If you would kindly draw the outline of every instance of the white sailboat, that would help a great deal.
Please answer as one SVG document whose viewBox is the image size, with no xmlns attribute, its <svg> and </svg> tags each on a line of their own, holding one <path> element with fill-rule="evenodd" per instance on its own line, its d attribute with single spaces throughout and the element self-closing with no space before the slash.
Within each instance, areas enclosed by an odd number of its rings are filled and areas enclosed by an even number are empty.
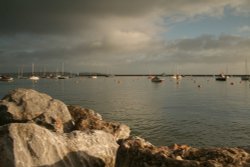
<svg viewBox="0 0 250 167">
<path fill-rule="evenodd" d="M 222 73 L 218 75 L 215 79 L 217 81 L 226 81 L 227 80 L 227 76 Z"/>
<path fill-rule="evenodd" d="M 250 79 L 249 75 L 248 74 L 248 68 L 247 63 L 247 59 L 246 57 L 245 64 L 245 75 L 241 76 L 241 80 L 244 81 L 249 81 Z"/>
<path fill-rule="evenodd" d="M 64 73 L 64 62 L 62 65 L 62 75 L 57 77 L 59 78 L 57 79 L 69 79 L 69 76 L 65 76 Z"/>
<path fill-rule="evenodd" d="M 173 74 L 172 78 L 178 80 L 182 79 L 182 75 L 179 74 L 179 70 L 177 66 L 176 68 L 175 72 L 176 71 L 174 75 Z"/>
<path fill-rule="evenodd" d="M 19 69 L 18 70 L 18 79 L 27 79 L 27 77 L 24 77 L 23 74 L 23 66 Z"/>
<path fill-rule="evenodd" d="M 97 79 L 97 75 L 94 75 L 90 77 L 93 79 Z"/>
<path fill-rule="evenodd" d="M 32 76 L 29 77 L 30 80 L 36 81 L 40 79 L 39 77 L 34 75 L 34 63 L 32 63 Z"/>
</svg>

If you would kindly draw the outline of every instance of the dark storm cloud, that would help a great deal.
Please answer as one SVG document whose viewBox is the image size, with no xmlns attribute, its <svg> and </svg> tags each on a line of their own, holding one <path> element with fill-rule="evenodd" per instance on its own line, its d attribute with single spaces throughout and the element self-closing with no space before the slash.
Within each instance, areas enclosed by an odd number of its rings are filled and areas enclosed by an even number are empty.
<svg viewBox="0 0 250 167">
<path fill-rule="evenodd" d="M 0 31 L 1 34 L 8 33 L 27 32 L 25 33 L 72 33 L 77 32 L 86 28 L 92 28 L 95 21 L 113 17 L 119 17 L 123 18 L 130 17 L 138 17 L 153 14 L 153 15 L 161 13 L 161 15 L 165 14 L 166 16 L 171 15 L 181 14 L 182 16 L 187 15 L 194 15 L 194 13 L 205 13 L 210 12 L 214 14 L 216 11 L 211 12 L 211 8 L 223 6 L 229 4 L 235 5 L 234 3 L 223 0 L 219 2 L 212 0 L 198 2 L 194 0 L 185 1 L 181 0 L 170 1 L 166 0 L 107 0 L 76 0 L 72 1 L 64 0 L 1 0 L 0 5 L 0 18 L 1 22 Z"/>
<path fill-rule="evenodd" d="M 35 33 L 62 33 L 78 31 L 85 28 L 91 27 L 91 19 L 105 19 L 105 17 L 115 16 L 122 17 L 127 17 L 140 15 L 150 11 L 156 3 L 152 3 L 151 1 L 122 1 L 110 0 L 100 1 L 78 0 L 71 1 L 63 0 L 4 0 L 0 2 L 0 19 L 1 21 L 0 32 L 3 33 L 30 32 Z"/>
</svg>

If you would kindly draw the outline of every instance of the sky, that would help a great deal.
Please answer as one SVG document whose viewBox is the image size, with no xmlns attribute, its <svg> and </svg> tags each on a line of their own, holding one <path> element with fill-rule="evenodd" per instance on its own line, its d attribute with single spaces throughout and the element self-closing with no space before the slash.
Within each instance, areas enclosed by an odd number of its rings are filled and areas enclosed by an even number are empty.
<svg viewBox="0 0 250 167">
<path fill-rule="evenodd" d="M 52 71 L 61 70 L 63 63 L 65 71 L 74 72 L 98 72 L 122 74 L 155 73 L 210 74 L 226 73 L 235 74 L 246 74 L 245 66 L 246 58 L 250 63 L 250 0 L 244 0 L 121 0 L 37 0 L 0 0 L 0 72 L 17 72 L 22 67 L 25 72 L 31 72 L 31 64 L 35 63 L 35 71 Z"/>
</svg>

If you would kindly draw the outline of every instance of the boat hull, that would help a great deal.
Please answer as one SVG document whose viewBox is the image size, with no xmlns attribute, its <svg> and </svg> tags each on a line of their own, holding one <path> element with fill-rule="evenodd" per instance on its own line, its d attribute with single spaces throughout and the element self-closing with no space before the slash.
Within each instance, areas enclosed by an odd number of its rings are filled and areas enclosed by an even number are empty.
<svg viewBox="0 0 250 167">
<path fill-rule="evenodd" d="M 151 79 L 152 82 L 156 83 L 160 83 L 164 80 L 157 77 L 155 77 Z"/>
<path fill-rule="evenodd" d="M 242 76 L 241 79 L 243 81 L 249 81 L 250 79 L 250 77 L 246 76 Z"/>
<path fill-rule="evenodd" d="M 40 78 L 36 76 L 32 76 L 28 79 L 36 81 L 40 79 Z"/>
<path fill-rule="evenodd" d="M 226 81 L 228 79 L 225 77 L 220 77 L 215 79 L 217 81 Z"/>
</svg>

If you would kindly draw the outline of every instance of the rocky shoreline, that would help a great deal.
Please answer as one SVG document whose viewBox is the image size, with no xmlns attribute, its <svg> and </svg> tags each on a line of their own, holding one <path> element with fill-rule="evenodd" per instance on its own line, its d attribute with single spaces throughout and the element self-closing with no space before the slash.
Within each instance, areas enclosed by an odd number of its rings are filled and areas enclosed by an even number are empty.
<svg viewBox="0 0 250 167">
<path fill-rule="evenodd" d="M 92 167 L 250 167 L 250 161 L 249 150 L 245 148 L 195 148 L 185 145 L 177 145 L 157 147 L 141 138 L 134 136 L 130 136 L 130 130 L 128 126 L 115 122 L 108 122 L 102 119 L 101 115 L 92 110 L 83 108 L 79 106 L 68 106 L 59 100 L 54 99 L 48 95 L 31 89 L 22 89 L 21 88 L 12 91 L 0 101 L 0 167 Z"/>
</svg>

